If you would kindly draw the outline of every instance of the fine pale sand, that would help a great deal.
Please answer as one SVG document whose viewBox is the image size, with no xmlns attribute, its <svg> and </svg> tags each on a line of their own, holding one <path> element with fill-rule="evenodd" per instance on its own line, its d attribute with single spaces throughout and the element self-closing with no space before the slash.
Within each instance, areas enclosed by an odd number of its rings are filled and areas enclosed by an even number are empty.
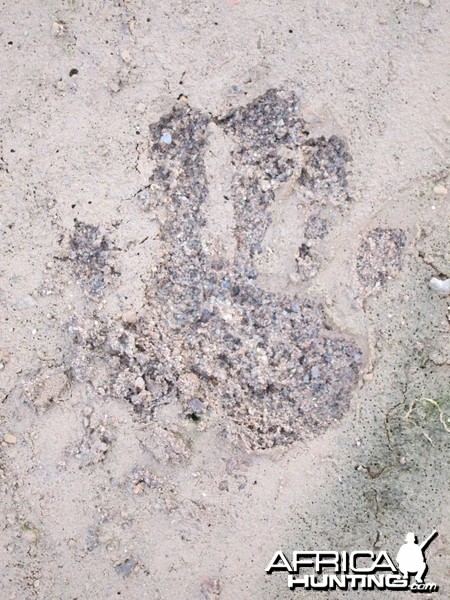
<svg viewBox="0 0 450 600">
<path fill-rule="evenodd" d="M 449 598 L 449 545 L 448 444 L 450 428 L 448 279 L 450 275 L 449 145 L 450 125 L 450 12 L 447 0 L 301 0 L 56 1 L 19 0 L 2 6 L 0 28 L 0 593 L 1 600 L 208 600 L 371 597 L 372 591 L 288 591 L 286 574 L 264 572 L 275 550 L 387 550 L 394 558 L 409 531 L 422 541 L 436 528 L 439 536 L 427 547 L 428 580 L 440 586 L 432 598 Z M 399 598 L 399 592 L 383 591 L 383 598 Z"/>
</svg>

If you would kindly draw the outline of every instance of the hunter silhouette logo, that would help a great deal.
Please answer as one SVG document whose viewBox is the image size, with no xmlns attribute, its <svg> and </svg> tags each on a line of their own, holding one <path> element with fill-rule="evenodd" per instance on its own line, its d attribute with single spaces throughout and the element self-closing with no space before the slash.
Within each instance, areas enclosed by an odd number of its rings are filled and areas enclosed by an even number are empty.
<svg viewBox="0 0 450 600">
<path fill-rule="evenodd" d="M 352 552 L 322 551 L 293 551 L 291 563 L 281 550 L 275 553 L 266 569 L 266 573 L 270 575 L 275 572 L 288 572 L 288 589 L 326 590 L 347 589 L 357 590 L 409 590 L 413 592 L 435 592 L 439 590 L 438 584 L 423 581 L 428 569 L 424 551 L 438 534 L 435 530 L 421 544 L 417 543 L 415 534 L 411 532 L 406 535 L 405 542 L 400 548 L 395 562 L 387 551 L 356 550 Z M 410 575 L 414 575 L 415 581 L 410 583 Z"/>
<path fill-rule="evenodd" d="M 426 540 L 419 545 L 417 544 L 415 534 L 412 532 L 408 533 L 405 539 L 405 544 L 401 546 L 397 556 L 397 561 L 400 570 L 404 577 L 404 578 L 409 579 L 409 574 L 415 574 L 415 581 L 419 584 L 424 584 L 423 579 L 428 569 L 424 553 L 425 549 L 438 534 L 438 533 L 435 529 Z"/>
</svg>

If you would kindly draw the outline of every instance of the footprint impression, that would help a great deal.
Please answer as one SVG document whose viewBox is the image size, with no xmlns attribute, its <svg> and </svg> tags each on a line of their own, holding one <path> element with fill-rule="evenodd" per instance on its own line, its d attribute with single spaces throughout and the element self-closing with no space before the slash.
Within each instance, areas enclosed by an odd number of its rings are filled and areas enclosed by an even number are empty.
<svg viewBox="0 0 450 600">
<path fill-rule="evenodd" d="M 348 204 L 346 167 L 349 157 L 341 140 L 335 137 L 311 139 L 301 118 L 298 98 L 292 93 L 270 90 L 252 102 L 219 119 L 199 112 L 183 103 L 150 127 L 150 151 L 155 167 L 148 189 L 148 210 L 160 217 L 160 238 L 166 252 L 146 290 L 146 310 L 136 322 L 127 324 L 114 343 L 104 342 L 116 356 L 113 393 L 129 401 L 140 419 L 151 420 L 162 405 L 172 404 L 196 420 L 219 419 L 231 437 L 241 436 L 252 449 L 264 449 L 311 437 L 342 417 L 349 405 L 350 394 L 357 384 L 363 354 L 352 339 L 332 330 L 320 305 L 311 301 L 262 290 L 257 283 L 257 266 L 263 240 L 271 221 L 270 210 L 275 201 L 275 190 L 290 183 L 304 189 L 305 238 L 323 240 L 330 229 L 328 205 L 338 210 Z M 209 247 L 204 241 L 207 224 L 206 202 L 210 202 L 205 164 L 210 125 L 213 121 L 231 141 L 232 182 L 230 198 L 234 214 L 234 256 Z M 300 278 L 307 279 L 316 261 L 307 244 L 300 245 L 297 261 Z"/>
</svg>

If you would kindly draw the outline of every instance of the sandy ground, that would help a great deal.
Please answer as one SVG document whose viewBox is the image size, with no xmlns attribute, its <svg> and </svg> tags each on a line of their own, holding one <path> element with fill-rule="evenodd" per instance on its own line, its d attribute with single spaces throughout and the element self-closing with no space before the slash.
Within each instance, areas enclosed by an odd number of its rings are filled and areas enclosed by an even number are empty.
<svg viewBox="0 0 450 600">
<path fill-rule="evenodd" d="M 372 592 L 289 592 L 284 574 L 265 575 L 265 568 L 276 549 L 388 550 L 394 557 L 408 530 L 423 539 L 435 528 L 440 534 L 428 551 L 429 579 L 441 587 L 432 597 L 450 597 L 448 479 L 449 388 L 448 297 L 429 287 L 430 278 L 449 278 L 450 4 L 445 0 L 330 0 L 56 1 L 2 2 L 0 26 L 0 308 L 0 546 L 1 598 L 21 600 L 254 599 L 372 597 Z M 395 599 L 399 592 L 384 592 L 380 596 Z"/>
</svg>

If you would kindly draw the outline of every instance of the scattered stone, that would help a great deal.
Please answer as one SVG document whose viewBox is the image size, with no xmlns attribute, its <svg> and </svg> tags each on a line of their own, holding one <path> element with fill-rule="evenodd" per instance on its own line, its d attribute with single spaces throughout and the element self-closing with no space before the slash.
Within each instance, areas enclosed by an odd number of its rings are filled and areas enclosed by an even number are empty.
<svg viewBox="0 0 450 600">
<path fill-rule="evenodd" d="M 193 414 L 197 415 L 202 414 L 205 410 L 205 404 L 201 401 L 197 399 L 193 399 L 188 402 L 188 408 Z"/>
<path fill-rule="evenodd" d="M 108 85 L 108 90 L 112 93 L 117 93 L 120 91 L 121 87 L 120 82 L 116 80 L 111 80 Z"/>
<path fill-rule="evenodd" d="M 429 284 L 429 288 L 443 296 L 450 295 L 450 278 L 444 279 L 439 279 L 434 277 L 430 279 Z"/>
<path fill-rule="evenodd" d="M 132 56 L 129 50 L 125 49 L 120 52 L 120 55 L 123 61 L 128 64 L 129 62 L 130 64 L 132 60 Z"/>
<path fill-rule="evenodd" d="M 218 489 L 221 491 L 229 491 L 229 485 L 227 480 L 221 480 L 223 481 L 219 482 Z"/>
<path fill-rule="evenodd" d="M 126 559 L 126 560 L 115 567 L 116 572 L 120 575 L 124 577 L 124 578 L 129 576 L 132 572 L 138 563 L 139 562 L 135 559 L 131 557 L 130 557 Z"/>
<path fill-rule="evenodd" d="M 437 184 L 433 189 L 434 194 L 441 196 L 446 196 L 448 192 L 447 188 L 441 184 Z"/>
<path fill-rule="evenodd" d="M 136 390 L 141 391 L 145 389 L 145 382 L 143 378 L 141 377 L 137 377 L 135 381 L 135 386 Z"/>
<path fill-rule="evenodd" d="M 125 324 L 129 325 L 133 325 L 137 323 L 138 319 L 137 313 L 133 310 L 129 310 L 125 312 L 124 312 L 122 316 L 122 319 Z"/>
<path fill-rule="evenodd" d="M 441 366 L 447 363 L 447 359 L 446 356 L 438 351 L 434 351 L 430 353 L 429 357 L 430 361 L 439 366 Z"/>
<path fill-rule="evenodd" d="M 13 445 L 17 443 L 17 437 L 9 432 L 4 434 L 3 439 L 6 444 Z"/>
<path fill-rule="evenodd" d="M 144 487 L 142 482 L 136 484 L 133 489 L 134 493 L 138 495 L 138 494 L 142 494 L 144 491 Z"/>
<path fill-rule="evenodd" d="M 66 34 L 67 30 L 67 26 L 65 22 L 61 21 L 54 21 L 52 24 L 52 35 L 56 37 L 62 37 Z"/>
<path fill-rule="evenodd" d="M 165 133 L 161 136 L 160 141 L 163 143 L 168 145 L 172 143 L 172 137 L 170 133 Z"/>
</svg>

